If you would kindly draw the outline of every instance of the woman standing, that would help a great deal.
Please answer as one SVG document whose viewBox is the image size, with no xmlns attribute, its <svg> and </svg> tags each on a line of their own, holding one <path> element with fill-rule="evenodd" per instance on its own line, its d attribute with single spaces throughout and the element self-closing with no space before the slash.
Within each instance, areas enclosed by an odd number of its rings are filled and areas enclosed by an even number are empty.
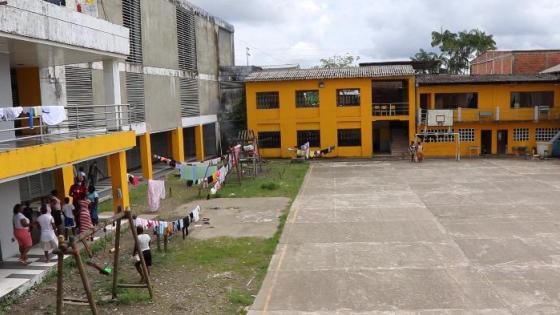
<svg viewBox="0 0 560 315">
<path fill-rule="evenodd" d="M 93 226 L 91 219 L 89 208 L 90 201 L 86 198 L 85 194 L 83 194 L 79 196 L 78 204 L 79 206 L 78 216 L 79 220 L 79 232 L 80 234 L 92 228 Z"/>
<path fill-rule="evenodd" d="M 30 222 L 22 213 L 21 204 L 16 204 L 13 209 L 14 216 L 13 219 L 14 236 L 18 243 L 19 247 L 20 257 L 19 259 L 23 264 L 27 264 L 27 252 L 31 249 L 32 245 L 32 240 L 31 235 L 29 230 Z"/>
</svg>

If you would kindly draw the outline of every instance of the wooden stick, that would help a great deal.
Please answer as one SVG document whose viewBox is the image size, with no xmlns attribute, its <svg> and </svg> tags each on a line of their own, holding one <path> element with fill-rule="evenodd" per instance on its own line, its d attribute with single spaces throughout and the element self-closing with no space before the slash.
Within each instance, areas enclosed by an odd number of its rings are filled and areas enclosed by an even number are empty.
<svg viewBox="0 0 560 315">
<path fill-rule="evenodd" d="M 93 258 L 93 253 L 88 244 L 87 245 L 87 241 L 84 239 L 82 239 L 81 242 L 82 243 L 84 248 L 86 252 L 89 257 L 89 258 Z"/>
<path fill-rule="evenodd" d="M 117 298 L 117 294 L 118 274 L 119 259 L 120 251 L 120 243 L 121 223 L 121 219 L 118 219 L 116 222 L 115 240 L 114 244 L 115 248 L 113 264 L 113 269 L 112 298 L 115 299 Z"/>
<path fill-rule="evenodd" d="M 85 270 L 81 259 L 78 247 L 76 242 L 72 243 L 73 255 L 76 261 L 77 265 L 87 298 L 93 315 L 97 315 L 98 312 L 95 301 L 93 298 L 92 290 Z"/>
<path fill-rule="evenodd" d="M 143 283 L 144 284 L 125 284 L 122 283 L 118 284 L 118 287 L 125 288 L 146 288 L 148 287 L 147 284 Z"/>
<path fill-rule="evenodd" d="M 156 236 L 157 250 L 160 251 L 161 251 L 160 240 L 160 236 L 156 228 Z"/>
<path fill-rule="evenodd" d="M 166 233 L 164 233 L 164 251 L 167 252 L 168 244 L 168 234 Z"/>
<path fill-rule="evenodd" d="M 65 248 L 64 236 L 59 236 L 59 243 L 57 257 L 58 257 L 57 266 L 57 312 L 56 310 L 57 315 L 62 315 L 63 311 L 63 263 Z"/>
<path fill-rule="evenodd" d="M 138 255 L 140 259 L 142 270 L 144 275 L 144 279 L 146 282 L 150 296 L 153 300 L 153 293 L 148 271 L 144 257 L 143 253 L 140 250 L 137 232 L 133 222 L 132 216 L 130 214 L 129 210 L 127 210 L 127 215 L 129 222 L 130 229 L 132 233 L 135 245 L 138 250 Z"/>
<path fill-rule="evenodd" d="M 121 212 L 108 219 L 101 223 L 97 226 L 90 229 L 82 233 L 77 236 L 76 237 L 74 241 L 77 242 L 81 242 L 81 241 L 86 239 L 94 234 L 99 231 L 103 229 L 120 219 L 124 218 L 125 216 L 124 212 Z"/>
</svg>

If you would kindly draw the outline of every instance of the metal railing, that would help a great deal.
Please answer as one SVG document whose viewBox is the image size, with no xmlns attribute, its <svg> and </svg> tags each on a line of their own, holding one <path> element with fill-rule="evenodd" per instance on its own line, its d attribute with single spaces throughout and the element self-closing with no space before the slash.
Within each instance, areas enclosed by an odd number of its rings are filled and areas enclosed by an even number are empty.
<svg viewBox="0 0 560 315">
<path fill-rule="evenodd" d="M 503 121 L 539 121 L 560 120 L 560 107 L 538 106 L 527 108 L 515 108 L 495 106 L 496 107 L 470 108 L 460 108 L 453 109 L 453 122 L 460 122 Z M 427 112 L 430 110 L 418 109 L 417 116 L 418 124 L 427 124 Z"/>
<path fill-rule="evenodd" d="M 390 116 L 409 115 L 409 102 L 401 102 L 399 103 L 372 103 L 372 116 Z"/>
<path fill-rule="evenodd" d="M 42 114 L 30 118 L 28 114 L 23 114 L 17 118 L 5 121 L 0 121 L 0 149 L 27 146 L 53 142 L 115 132 L 130 130 L 131 117 L 135 114 L 129 110 L 129 104 L 112 104 L 110 105 L 72 105 L 64 106 L 66 113 L 67 119 L 55 125 L 46 124 Z"/>
</svg>

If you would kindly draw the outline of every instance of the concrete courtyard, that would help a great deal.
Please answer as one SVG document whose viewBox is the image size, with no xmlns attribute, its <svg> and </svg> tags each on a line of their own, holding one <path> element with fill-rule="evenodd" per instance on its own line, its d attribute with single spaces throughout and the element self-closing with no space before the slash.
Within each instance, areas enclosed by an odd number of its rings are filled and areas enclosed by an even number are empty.
<svg viewBox="0 0 560 315">
<path fill-rule="evenodd" d="M 383 314 L 560 314 L 560 161 L 539 161 L 483 159 L 457 162 L 446 160 L 429 160 L 421 164 L 412 164 L 404 161 L 384 162 L 325 162 L 312 164 L 303 187 L 290 212 L 286 226 L 263 285 L 249 314 L 348 314 L 352 313 Z"/>
</svg>

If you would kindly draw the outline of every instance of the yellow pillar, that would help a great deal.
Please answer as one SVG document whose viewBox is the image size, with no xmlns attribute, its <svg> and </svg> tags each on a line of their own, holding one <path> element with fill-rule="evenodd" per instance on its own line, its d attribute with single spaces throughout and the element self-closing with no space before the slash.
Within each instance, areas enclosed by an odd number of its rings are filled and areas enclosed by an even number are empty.
<svg viewBox="0 0 560 315">
<path fill-rule="evenodd" d="M 55 182 L 55 186 L 58 192 L 58 196 L 62 201 L 64 197 L 70 196 L 68 194 L 71 186 L 74 182 L 74 171 L 72 165 L 67 165 L 62 167 L 55 170 L 54 172 Z"/>
<path fill-rule="evenodd" d="M 122 152 L 115 153 L 109 156 L 111 173 L 113 204 L 113 211 L 116 212 L 117 211 L 117 207 L 121 206 L 123 210 L 130 207 L 128 184 L 127 170 L 126 161 L 126 155 L 124 151 L 120 151 Z"/>
<path fill-rule="evenodd" d="M 183 128 L 178 128 L 171 131 L 171 144 L 172 158 L 177 161 L 184 162 L 185 160 L 184 142 L 183 137 Z"/>
<path fill-rule="evenodd" d="M 141 164 L 143 176 L 145 180 L 153 179 L 152 160 L 152 155 L 150 134 L 146 132 L 145 134 L 139 136 L 140 150 L 141 160 Z"/>
<path fill-rule="evenodd" d="M 195 136 L 196 156 L 197 160 L 201 161 L 204 160 L 205 155 L 204 154 L 204 142 L 203 131 L 203 127 L 204 126 L 200 125 L 199 126 L 195 126 Z"/>
</svg>

